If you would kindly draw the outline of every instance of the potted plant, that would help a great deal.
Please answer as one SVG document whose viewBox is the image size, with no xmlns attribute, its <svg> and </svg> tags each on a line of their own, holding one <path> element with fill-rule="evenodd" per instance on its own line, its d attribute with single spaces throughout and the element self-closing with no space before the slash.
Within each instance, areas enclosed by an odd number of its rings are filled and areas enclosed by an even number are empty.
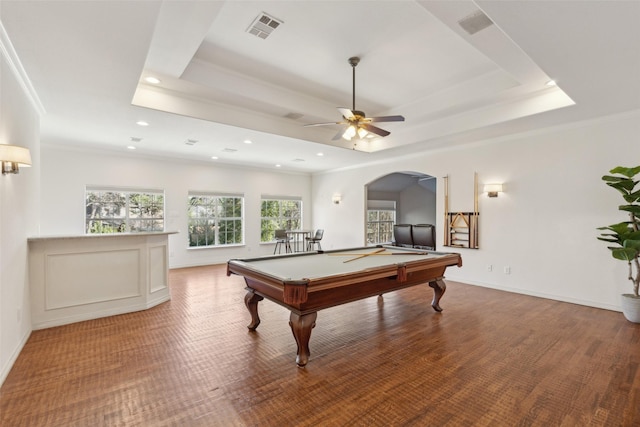
<svg viewBox="0 0 640 427">
<path fill-rule="evenodd" d="M 633 294 L 622 294 L 622 310 L 626 319 L 635 323 L 640 323 L 640 298 L 639 294 L 640 274 L 640 189 L 635 189 L 640 180 L 633 180 L 640 172 L 640 166 L 629 168 L 619 166 L 609 171 L 610 175 L 606 175 L 602 177 L 608 186 L 615 188 L 622 194 L 625 204 L 619 206 L 618 210 L 628 213 L 629 220 L 608 226 L 598 228 L 598 230 L 605 230 L 598 239 L 615 245 L 608 247 L 611 251 L 614 258 L 628 263 L 628 279 L 633 283 Z"/>
</svg>

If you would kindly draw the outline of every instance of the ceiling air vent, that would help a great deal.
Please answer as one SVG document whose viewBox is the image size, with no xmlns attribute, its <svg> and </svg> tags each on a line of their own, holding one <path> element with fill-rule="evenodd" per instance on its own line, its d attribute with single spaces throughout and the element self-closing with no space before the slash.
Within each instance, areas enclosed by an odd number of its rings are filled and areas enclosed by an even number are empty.
<svg viewBox="0 0 640 427">
<path fill-rule="evenodd" d="M 262 39 L 266 39 L 279 25 L 283 23 L 283 22 L 263 12 L 256 17 L 256 18 L 247 30 L 247 32 L 256 36 Z"/>
<path fill-rule="evenodd" d="M 470 35 L 472 35 L 492 25 L 493 23 L 488 16 L 483 13 L 482 11 L 478 10 L 478 11 L 458 21 L 459 25 Z"/>
<path fill-rule="evenodd" d="M 187 139 L 185 142 L 186 145 L 190 145 L 191 146 L 195 145 L 198 141 L 198 140 L 191 139 Z"/>
</svg>

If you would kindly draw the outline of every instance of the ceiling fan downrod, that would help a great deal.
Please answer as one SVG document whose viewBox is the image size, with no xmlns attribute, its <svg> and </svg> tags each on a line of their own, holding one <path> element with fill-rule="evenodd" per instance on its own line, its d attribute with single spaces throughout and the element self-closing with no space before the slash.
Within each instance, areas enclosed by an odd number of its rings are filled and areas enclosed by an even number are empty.
<svg viewBox="0 0 640 427">
<path fill-rule="evenodd" d="M 348 59 L 349 63 L 352 67 L 352 111 L 355 111 L 355 69 L 361 59 L 358 57 L 352 57 Z"/>
</svg>

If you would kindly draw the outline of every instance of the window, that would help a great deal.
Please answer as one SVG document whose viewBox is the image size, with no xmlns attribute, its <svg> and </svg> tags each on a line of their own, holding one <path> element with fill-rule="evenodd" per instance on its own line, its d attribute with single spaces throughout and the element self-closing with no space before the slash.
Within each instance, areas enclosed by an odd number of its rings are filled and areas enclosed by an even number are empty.
<svg viewBox="0 0 640 427">
<path fill-rule="evenodd" d="M 302 200 L 298 198 L 275 197 L 269 198 L 263 196 L 261 206 L 261 242 L 272 242 L 275 238 L 275 229 L 300 230 L 302 226 Z"/>
<path fill-rule="evenodd" d="M 85 234 L 100 234 L 134 232 L 164 231 L 164 195 L 162 191 L 155 190 L 123 191 L 115 189 L 99 188 L 86 188 Z"/>
<path fill-rule="evenodd" d="M 243 244 L 243 196 L 235 194 L 214 194 L 190 193 L 188 200 L 188 213 L 189 247 L 199 247 L 233 245 Z"/>
<path fill-rule="evenodd" d="M 393 226 L 395 223 L 395 201 L 370 200 L 368 203 L 367 218 L 367 244 L 372 245 L 383 243 L 390 243 L 393 239 Z"/>
</svg>

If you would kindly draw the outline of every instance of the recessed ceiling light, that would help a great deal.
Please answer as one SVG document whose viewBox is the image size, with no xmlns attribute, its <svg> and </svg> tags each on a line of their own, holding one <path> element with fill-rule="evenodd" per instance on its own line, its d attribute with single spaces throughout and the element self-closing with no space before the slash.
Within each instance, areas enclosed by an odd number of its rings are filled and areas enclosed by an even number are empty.
<svg viewBox="0 0 640 427">
<path fill-rule="evenodd" d="M 140 126 L 148 126 L 149 124 L 148 122 L 144 121 L 137 121 L 136 124 Z"/>
<path fill-rule="evenodd" d="M 219 158 L 216 156 L 211 156 L 211 159 L 216 160 Z"/>
<path fill-rule="evenodd" d="M 145 78 L 145 81 L 152 84 L 159 84 L 162 82 L 158 78 L 151 76 Z"/>
<path fill-rule="evenodd" d="M 546 82 L 546 86 L 555 86 L 557 85 L 555 81 L 556 80 L 550 80 Z"/>
<path fill-rule="evenodd" d="M 252 141 L 248 139 L 247 139 L 243 141 L 245 142 L 243 143 L 248 144 L 252 144 Z"/>
<path fill-rule="evenodd" d="M 280 168 L 282 166 L 280 164 L 276 164 L 275 166 L 276 168 Z"/>
<path fill-rule="evenodd" d="M 127 149 L 131 150 L 135 150 L 137 148 L 134 146 L 127 146 Z"/>
<path fill-rule="evenodd" d="M 316 155 L 320 157 L 324 156 L 325 155 L 321 152 L 318 152 Z"/>
</svg>

